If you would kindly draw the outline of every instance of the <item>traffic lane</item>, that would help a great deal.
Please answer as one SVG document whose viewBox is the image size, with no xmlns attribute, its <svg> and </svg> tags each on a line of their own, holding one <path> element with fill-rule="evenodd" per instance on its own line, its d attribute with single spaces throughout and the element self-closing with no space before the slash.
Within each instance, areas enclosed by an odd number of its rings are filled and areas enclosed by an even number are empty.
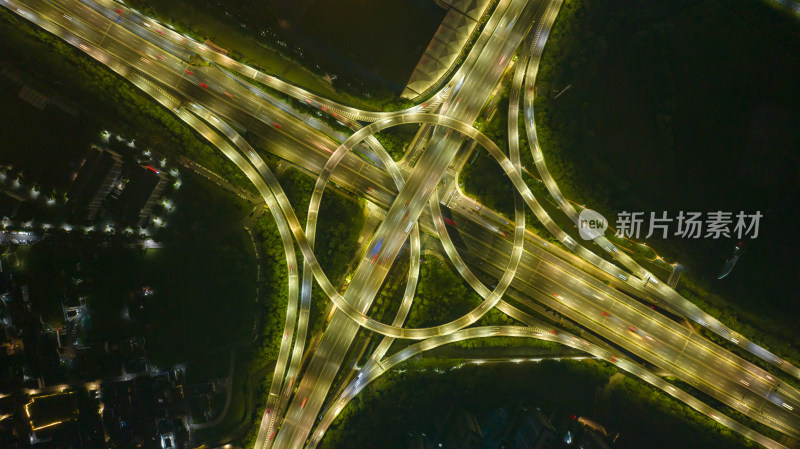
<svg viewBox="0 0 800 449">
<path fill-rule="evenodd" d="M 103 33 L 100 40 L 93 42 L 101 47 L 105 48 L 105 39 L 112 39 L 129 50 L 137 52 L 143 56 L 148 55 L 153 58 L 159 59 L 164 63 L 172 65 L 176 69 L 185 65 L 180 57 L 174 55 L 168 50 L 163 49 L 155 43 L 131 29 L 115 22 L 86 5 L 78 1 L 62 0 L 59 6 L 76 17 Z M 115 12 L 113 17 L 117 17 Z"/>
<path fill-rule="evenodd" d="M 207 92 L 201 91 L 196 88 L 182 85 L 181 88 L 198 103 L 215 108 L 221 116 L 236 123 L 246 123 L 241 126 L 260 138 L 265 150 L 314 172 L 320 172 L 327 161 L 332 147 L 336 144 L 306 128 L 302 128 L 301 139 L 291 135 L 291 130 L 294 125 L 290 119 L 276 118 L 286 124 L 286 130 L 276 128 L 271 122 L 278 116 L 259 111 L 254 118 L 246 111 L 240 109 L 238 105 Z M 367 187 L 377 191 L 375 195 L 393 194 L 382 187 L 392 185 L 389 174 L 355 156 L 349 156 L 344 158 L 333 175 L 333 182 L 346 186 L 352 185 L 354 180 L 358 179 L 357 186 L 363 186 L 359 192 L 369 193 Z"/>
<path fill-rule="evenodd" d="M 357 300 L 355 304 L 359 306 L 368 305 L 380 285 L 376 280 L 385 274 L 385 270 L 362 260 L 345 295 L 351 297 L 356 296 Z M 400 217 L 409 206 L 409 202 L 415 198 L 419 199 L 422 195 L 414 195 L 414 198 L 407 198 L 401 206 L 404 196 L 409 196 L 406 192 L 415 192 L 419 189 L 432 189 L 428 182 L 418 182 L 428 180 L 434 177 L 427 173 L 419 174 L 420 170 L 415 170 L 399 194 L 399 198 L 390 209 L 384 222 L 379 229 L 375 238 L 387 238 L 386 232 L 387 226 L 396 228 Z M 387 251 L 394 256 L 393 251 L 396 255 L 397 240 L 390 240 L 390 244 L 383 248 L 384 256 Z M 346 347 L 352 339 L 337 345 L 339 352 L 346 352 Z M 414 219 L 419 215 L 421 208 L 420 204 L 415 204 Z M 426 170 L 431 166 L 424 164 L 420 167 Z M 327 331 L 323 340 L 335 341 L 327 338 Z M 336 366 L 337 370 L 341 360 L 337 360 Z M 320 359 L 316 353 L 314 359 Z M 424 196 L 423 200 L 427 200 L 427 196 Z M 309 372 L 316 372 L 310 368 Z M 355 295 L 351 294 L 355 289 Z M 440 157 L 440 161 L 445 159 Z"/>
<path fill-rule="evenodd" d="M 757 411 L 744 409 L 749 416 L 766 424 L 782 432 L 792 431 L 792 423 L 787 416 L 785 411 L 779 410 L 772 403 L 766 402 L 767 408 L 763 416 L 759 416 Z M 712 387 L 710 393 L 714 396 L 726 403 L 732 400 L 739 402 L 758 408 L 763 405 L 764 400 L 760 401 L 745 397 L 743 400 L 724 394 L 719 391 L 723 384 L 718 383 L 718 385 Z M 522 294 L 525 297 L 530 297 L 531 292 L 521 293 L 515 289 L 508 292 L 510 297 L 517 297 Z M 684 379 L 693 385 L 698 386 L 698 383 L 692 379 Z M 500 268 L 495 266 L 495 275 L 499 275 Z M 537 292 L 541 297 L 541 293 Z M 741 410 L 741 407 L 737 407 Z"/>
<path fill-rule="evenodd" d="M 123 60 L 134 60 L 137 56 L 144 65 L 138 62 L 134 63 L 143 73 L 147 73 L 165 84 L 175 87 L 179 90 L 185 90 L 179 84 L 185 73 L 184 65 L 174 65 L 164 68 L 162 64 L 170 65 L 168 61 L 160 60 L 160 64 L 154 64 L 155 60 L 148 60 L 147 55 L 151 58 L 158 54 L 152 46 L 145 46 L 137 51 L 125 39 L 130 37 L 125 29 L 113 28 L 109 34 L 114 40 L 104 43 L 108 51 Z M 226 76 L 220 75 L 225 80 L 206 78 L 207 74 L 192 72 L 192 76 L 198 79 L 189 82 L 197 82 L 200 86 L 224 95 L 226 91 L 216 86 L 222 81 L 229 81 Z M 331 145 L 326 145 L 320 140 L 320 136 L 315 136 L 307 134 L 306 139 L 322 148 Z M 254 95 L 248 92 L 247 96 L 242 95 L 248 103 L 245 107 L 259 107 L 253 100 L 246 97 Z M 298 133 L 308 133 L 306 129 L 298 130 Z M 93 40 L 98 44 L 100 39 L 95 36 Z M 217 107 L 220 103 L 214 103 Z M 238 91 L 239 87 L 234 90 Z"/>
<path fill-rule="evenodd" d="M 299 124 L 291 116 L 283 116 L 284 112 L 265 104 L 255 114 L 240 107 L 235 101 L 216 95 L 212 92 L 201 91 L 191 85 L 191 95 L 195 101 L 218 110 L 219 115 L 240 124 L 250 132 L 254 133 L 275 148 L 275 154 L 317 173 L 321 172 L 331 153 L 339 146 L 326 136 Z M 354 155 L 350 154 L 343 158 L 333 175 L 334 181 L 338 183 L 345 179 L 359 178 L 372 179 L 372 182 L 363 182 L 376 191 L 376 196 L 382 196 L 385 200 L 385 193 L 394 194 L 388 188 L 394 185 L 388 173 Z M 272 123 L 279 119 L 283 124 L 279 129 Z M 187 86 L 182 84 L 178 86 L 184 91 L 189 90 Z M 274 145 L 276 137 L 280 145 Z M 365 188 L 360 193 L 368 193 Z M 341 172 L 350 173 L 345 176 Z"/>
<path fill-rule="evenodd" d="M 662 348 L 661 357 L 667 357 L 673 363 L 677 363 L 677 356 L 690 342 L 701 347 L 705 354 L 713 350 L 715 357 L 721 349 L 713 346 L 709 348 L 702 344 L 704 340 L 688 332 L 680 326 L 648 308 L 639 305 L 632 298 L 624 302 L 623 295 L 611 289 L 603 290 L 604 285 L 588 286 L 583 283 L 591 278 L 579 279 L 567 274 L 561 267 L 557 267 L 526 252 L 523 256 L 522 263 L 518 279 L 528 279 L 534 276 L 548 276 L 559 281 L 563 288 L 570 288 L 570 293 L 552 291 L 552 298 L 561 302 L 577 300 L 583 300 L 583 308 L 593 308 L 597 316 L 602 318 L 606 325 L 613 324 L 619 334 L 628 334 L 642 343 L 668 345 L 676 352 L 664 353 Z M 498 268 L 503 266 L 503 258 L 506 251 L 499 249 L 497 243 L 489 240 L 484 236 L 473 239 L 468 237 L 464 240 L 474 245 L 469 249 L 471 254 L 486 254 L 486 259 L 496 264 Z M 750 385 L 758 394 L 765 396 L 774 386 L 762 378 L 756 377 L 744 371 L 735 363 L 723 363 L 732 378 L 742 379 L 743 373 Z M 597 292 L 601 298 L 606 300 L 597 300 Z M 518 288 L 516 279 L 513 287 Z M 538 271 L 533 271 L 533 267 L 537 267 Z M 539 261 L 544 264 L 540 268 Z M 634 326 L 635 330 L 631 330 L 630 326 Z M 733 371 L 733 367 L 740 368 Z M 718 362 L 719 358 L 713 357 Z"/>
<path fill-rule="evenodd" d="M 536 246 L 527 243 L 523 248 L 522 262 L 526 267 L 534 266 L 540 258 L 550 264 L 557 264 L 564 267 L 569 270 L 570 275 L 580 279 L 585 285 L 580 285 L 580 293 L 610 307 L 615 296 L 623 294 L 598 281 L 591 276 L 577 269 L 566 268 L 562 260 Z M 458 232 L 474 237 L 477 246 L 465 248 L 466 251 L 475 252 L 485 251 L 489 247 L 502 266 L 506 263 L 512 247 L 511 243 L 496 233 L 491 232 L 473 220 L 470 214 L 463 214 L 461 220 L 455 220 L 458 227 Z M 654 312 L 652 318 L 664 324 L 674 323 L 667 318 Z M 689 331 L 678 325 L 674 330 L 683 336 L 690 335 Z M 642 313 L 653 312 L 648 308 L 641 308 Z M 631 298 L 625 297 L 627 301 L 636 301 Z M 678 338 L 674 334 L 670 333 L 669 337 Z"/>
<path fill-rule="evenodd" d="M 104 23 L 109 23 L 126 29 L 131 33 L 149 42 L 153 45 L 184 60 L 188 60 L 195 53 L 166 38 L 166 32 L 162 25 L 149 21 L 138 20 L 135 14 L 118 13 L 125 7 L 115 3 L 113 7 L 100 4 L 91 0 L 57 0 L 62 5 L 94 23 L 100 25 Z"/>
<path fill-rule="evenodd" d="M 330 337 L 323 338 L 306 372 L 301 380 L 299 388 L 287 411 L 286 420 L 277 437 L 275 444 L 280 448 L 282 444 L 288 445 L 300 438 L 305 438 L 297 427 L 307 429 L 305 433 L 309 431 L 333 381 L 340 365 L 345 356 L 350 343 L 360 327 L 342 312 L 337 309 L 324 334 Z"/>
<path fill-rule="evenodd" d="M 627 327 L 631 325 L 623 321 L 619 320 L 618 314 L 615 313 L 603 318 L 619 323 L 620 330 L 624 331 L 628 331 L 628 333 L 635 334 Z M 528 277 L 531 273 L 525 273 L 526 270 L 531 270 L 532 264 L 531 260 L 527 256 L 523 261 L 523 266 L 521 271 L 520 278 L 524 279 Z M 664 337 L 672 337 L 672 343 L 681 346 L 685 345 L 687 343 L 681 340 L 679 335 L 673 334 L 670 333 L 665 335 L 663 334 L 658 335 L 661 339 L 668 340 Z M 597 315 L 601 315 L 608 310 L 616 312 L 613 306 L 601 306 L 596 309 Z M 494 262 L 499 270 L 503 265 L 502 254 L 498 253 Z M 481 251 L 492 251 L 492 247 L 491 246 L 480 249 L 480 251 L 473 251 L 473 253 L 478 253 Z M 565 294 L 558 295 L 563 299 L 568 298 L 569 297 Z M 485 239 L 478 239 L 476 243 L 482 243 L 486 241 Z M 640 335 L 637 331 L 635 335 Z"/>
<path fill-rule="evenodd" d="M 712 330 L 722 337 L 731 341 L 770 363 L 795 376 L 800 376 L 800 369 L 786 363 L 767 351 L 743 338 L 735 338 L 729 330 L 713 317 L 701 310 L 689 301 L 682 297 L 666 285 L 662 284 L 653 286 L 661 299 L 681 314 Z M 547 170 L 538 147 L 535 147 L 534 159 L 542 174 L 545 184 L 561 205 L 563 210 L 576 221 L 577 215 L 572 205 L 568 203 L 560 193 L 556 184 Z M 535 139 L 535 132 L 533 120 L 533 91 L 534 75 L 526 79 L 525 112 L 526 131 L 532 143 Z M 640 277 L 644 279 L 647 273 L 628 256 L 621 253 L 609 242 L 605 238 L 595 241 Z M 528 72 L 535 75 L 546 35 L 540 35 L 541 45 L 537 42 L 535 49 L 535 57 L 529 61 Z M 555 10 L 545 19 L 550 23 L 555 19 Z"/>
<path fill-rule="evenodd" d="M 632 321 L 636 320 L 637 315 L 645 315 L 662 325 L 667 326 L 671 329 L 666 335 L 662 329 L 657 327 L 643 326 L 636 329 L 635 334 L 646 337 L 648 333 L 657 338 L 677 344 L 679 336 L 692 338 L 696 343 L 704 346 L 719 356 L 713 362 L 719 364 L 721 360 L 744 371 L 747 383 L 752 383 L 754 379 L 762 383 L 763 389 L 760 394 L 764 395 L 774 386 L 765 372 L 743 360 L 738 358 L 707 341 L 693 334 L 684 328 L 658 313 L 642 306 L 637 302 L 623 294 L 621 294 L 588 276 L 574 269 L 570 269 L 572 275 L 584 282 L 591 284 L 579 292 L 600 301 L 621 301 L 627 304 L 634 304 L 635 310 L 628 307 L 621 309 L 622 318 Z M 499 237 L 486 234 L 486 230 L 477 241 L 482 244 L 492 238 L 493 246 L 501 253 L 508 253 L 511 247 L 510 243 Z M 530 256 L 527 252 L 530 247 L 526 245 L 526 252 L 523 257 L 523 263 L 530 267 Z M 461 225 L 471 232 L 477 227 L 470 221 Z M 553 256 L 546 252 L 538 251 L 537 257 L 544 256 L 553 262 Z M 563 263 L 559 263 L 559 267 L 567 268 Z M 613 307 L 613 303 L 608 303 L 607 308 Z"/>
<path fill-rule="evenodd" d="M 434 130 L 434 147 L 428 149 L 417 163 L 393 206 L 388 211 L 386 221 L 380 226 L 375 238 L 385 242 L 379 250 L 381 259 L 395 258 L 400 246 L 405 240 L 407 234 L 401 231 L 405 226 L 405 218 L 416 220 L 445 170 L 450 164 L 463 139 L 459 134 L 453 135 L 451 130 L 440 129 Z M 470 73 L 466 85 L 471 87 L 468 97 L 464 102 L 464 112 L 459 108 L 463 95 L 458 85 L 455 90 L 455 107 L 450 109 L 445 113 L 449 116 L 463 119 L 474 113 L 476 103 L 482 103 L 483 93 L 495 85 L 486 81 L 498 74 L 493 64 L 489 71 L 482 69 L 488 64 L 482 64 L 477 70 Z M 488 49 L 502 49 L 506 52 L 516 51 L 516 38 L 503 39 L 493 35 L 487 44 Z M 510 14 L 505 20 L 512 20 L 527 6 L 516 1 L 509 8 Z M 358 271 L 351 286 L 359 287 L 361 278 Z M 364 276 L 372 277 L 370 267 L 365 265 L 363 269 Z"/>
<path fill-rule="evenodd" d="M 757 412 L 750 410 L 749 415 L 763 422 L 767 419 L 765 423 L 769 425 L 773 422 L 778 423 L 781 431 L 797 429 L 796 420 L 787 414 L 788 410 L 783 410 L 773 402 L 766 402 L 757 400 L 754 393 L 749 395 L 741 391 L 742 385 L 738 385 L 731 379 L 724 376 L 720 377 L 712 376 L 712 369 L 704 372 L 696 371 L 687 371 L 691 375 L 697 376 L 699 381 L 709 386 L 713 395 L 726 402 L 735 401 L 744 403 L 754 408 L 764 407 L 765 418 L 757 416 Z M 626 336 L 624 328 L 617 327 L 617 333 L 606 334 L 606 336 L 619 344 L 621 340 L 636 343 Z M 484 260 L 471 260 L 472 265 L 484 271 L 494 271 L 493 275 L 498 275 L 502 268 L 480 263 Z M 539 281 L 534 288 L 534 285 L 525 285 L 521 286 L 515 282 L 513 286 L 515 290 L 524 291 L 527 296 L 537 293 L 529 291 L 532 288 L 540 289 Z M 661 360 L 649 357 L 650 362 L 667 369 L 672 372 L 676 372 L 676 368 L 683 370 L 681 365 L 666 366 Z M 543 277 L 544 283 L 551 282 L 549 289 L 543 288 L 549 298 L 555 290 L 565 288 Z M 641 346 L 634 345 L 627 348 L 641 357 L 647 355 Z M 675 356 L 674 348 L 661 351 L 666 358 Z M 586 325 L 585 321 L 580 314 L 570 317 Z M 701 366 L 694 359 L 692 368 L 696 370 Z M 557 310 L 564 310 L 557 304 L 550 304 Z M 683 379 L 693 384 L 697 383 L 693 378 L 687 379 Z M 737 397 L 731 391 L 739 391 L 741 396 Z M 600 330 L 611 329 L 608 327 L 596 327 Z M 713 378 L 709 381 L 704 381 L 701 377 Z M 595 308 L 594 313 L 598 315 L 602 313 Z M 467 257 L 472 258 L 472 253 Z M 527 279 L 523 274 L 522 278 Z M 681 361 L 676 359 L 679 364 Z"/>
</svg>

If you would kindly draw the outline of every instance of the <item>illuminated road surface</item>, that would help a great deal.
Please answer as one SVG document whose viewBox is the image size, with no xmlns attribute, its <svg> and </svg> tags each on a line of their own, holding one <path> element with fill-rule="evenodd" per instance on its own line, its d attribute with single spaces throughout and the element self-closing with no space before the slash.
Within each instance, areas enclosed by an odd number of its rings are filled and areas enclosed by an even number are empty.
<svg viewBox="0 0 800 449">
<path fill-rule="evenodd" d="M 223 149 L 225 142 L 207 129 L 207 125 L 198 121 L 179 106 L 178 98 L 187 96 L 203 103 L 221 117 L 236 122 L 235 116 L 249 121 L 248 127 L 266 123 L 273 128 L 282 129 L 271 122 L 272 117 L 253 117 L 263 110 L 282 118 L 289 124 L 291 133 L 279 131 L 278 134 L 285 134 L 286 147 L 304 146 L 320 148 L 315 152 L 330 151 L 331 140 L 306 126 L 311 123 L 297 124 L 297 117 L 256 96 L 222 72 L 214 73 L 211 69 L 188 73 L 189 67 L 181 61 L 180 46 L 163 44 L 160 33 L 147 32 L 141 27 L 133 31 L 108 21 L 118 16 L 108 17 L 88 9 L 78 2 L 63 1 L 64 7 L 76 8 L 71 15 L 55 10 L 52 5 L 36 1 L 24 2 L 47 20 L 39 20 L 35 15 L 20 8 L 15 8 L 11 2 L 1 2 L 6 6 L 64 39 L 102 62 L 175 111 L 178 116 L 192 126 L 242 168 L 251 180 L 258 185 L 256 180 L 266 178 L 262 169 L 251 173 L 253 166 L 258 167 L 258 161 L 248 156 L 249 165 L 230 151 L 246 151 L 243 139 L 235 135 L 233 140 L 237 148 Z M 535 289 L 529 296 L 562 295 L 557 291 L 566 292 L 564 298 L 558 297 L 559 302 L 563 302 L 562 313 L 602 334 L 608 339 L 619 343 L 633 352 L 655 353 L 660 351 L 649 351 L 642 341 L 663 343 L 665 347 L 657 357 L 669 361 L 674 354 L 668 346 L 679 342 L 674 341 L 679 331 L 661 329 L 671 327 L 653 316 L 659 316 L 645 308 L 644 313 L 636 310 L 637 303 L 618 293 L 604 292 L 615 300 L 608 309 L 615 307 L 613 316 L 607 309 L 600 312 L 606 322 L 600 322 L 596 319 L 571 316 L 569 310 L 577 309 L 584 313 L 597 312 L 586 305 L 591 303 L 584 288 L 587 282 L 597 282 L 592 276 L 574 269 L 568 275 L 565 267 L 573 268 L 565 263 L 546 265 L 539 263 L 542 267 L 538 268 L 535 285 L 524 287 Z M 554 3 L 547 3 L 548 9 L 527 7 L 518 2 L 505 2 L 492 17 L 484 32 L 462 68 L 456 75 L 450 85 L 454 87 L 451 94 L 443 104 L 444 114 L 457 119 L 452 126 L 473 120 L 482 106 L 485 95 L 497 83 L 486 80 L 497 80 L 504 69 L 503 61 L 507 63 L 528 28 L 521 23 L 533 23 L 531 19 L 520 20 L 515 26 L 515 18 L 523 13 L 531 15 L 536 11 L 545 11 L 544 16 L 551 23 L 551 17 L 555 17 Z M 788 388 L 774 389 L 774 381 L 769 381 L 769 375 L 753 367 L 719 348 L 696 336 L 687 336 L 684 349 L 691 346 L 690 352 L 671 361 L 673 370 L 678 364 L 688 365 L 689 376 L 698 376 L 701 382 L 716 385 L 729 396 L 740 390 L 744 391 L 741 402 L 747 407 L 756 407 L 760 405 L 762 411 L 767 408 L 766 418 L 774 421 L 781 431 L 796 436 L 796 415 L 790 412 L 797 403 L 796 391 Z M 399 196 L 389 208 L 389 213 L 382 227 L 382 242 L 377 265 L 363 260 L 359 269 L 364 273 L 361 285 L 348 299 L 364 296 L 363 304 L 369 304 L 372 296 L 363 294 L 376 289 L 373 284 L 379 281 L 389 268 L 399 247 L 405 239 L 405 219 L 414 224 L 428 200 L 436 190 L 435 188 L 461 142 L 461 138 L 455 133 L 451 134 L 445 129 L 438 127 L 434 130 L 433 146 L 424 152 L 408 178 Z M 352 320 L 345 319 L 342 313 L 336 312 L 342 317 L 341 326 L 330 327 L 325 337 L 334 342 L 331 347 L 337 348 L 337 354 L 327 354 L 318 350 L 315 358 L 322 360 L 321 364 L 334 374 L 350 342 L 342 337 L 345 328 L 357 329 Z M 519 183 L 518 154 L 515 161 L 499 158 L 501 165 L 517 187 L 528 206 L 532 208 L 539 219 L 546 222 L 549 217 L 542 216 L 531 194 Z M 368 187 L 384 189 L 373 194 L 379 202 L 388 203 L 385 181 L 386 174 L 380 182 L 373 187 L 356 180 L 363 178 L 369 180 L 381 177 L 357 177 L 343 180 L 343 184 L 357 191 L 369 191 Z M 299 421 L 297 426 L 290 420 L 283 425 L 289 429 L 285 432 L 293 447 L 302 445 L 301 434 L 307 435 L 310 427 Z M 297 394 L 293 403 L 296 409 L 300 409 L 299 418 L 310 415 L 310 425 L 313 425 L 319 406 L 312 412 L 309 406 L 311 402 Z M 306 375 L 302 381 L 309 385 L 309 391 L 316 394 L 327 392 L 330 382 L 324 379 L 309 379 Z M 288 224 L 279 225 L 285 243 L 290 231 L 296 239 L 303 240 L 302 230 L 293 228 L 292 217 L 287 216 Z M 290 289 L 297 289 L 296 266 L 291 261 L 294 256 L 287 251 L 287 262 L 290 268 Z M 496 255 L 497 260 L 489 260 L 489 265 L 501 271 L 509 267 L 508 263 L 498 263 L 498 259 L 508 261 L 508 252 Z M 267 201 L 281 202 L 280 196 L 269 200 L 270 195 L 276 195 L 276 187 L 263 189 L 263 181 L 260 190 Z M 343 159 L 339 171 L 349 175 L 355 171 L 352 163 L 345 162 L 352 159 Z M 307 228 L 309 236 L 305 243 L 304 251 L 313 251 L 313 229 Z M 159 46 L 132 39 L 132 35 L 141 36 L 148 40 L 159 39 Z M 436 212 L 431 223 L 438 228 L 443 227 L 440 214 Z M 230 138 L 232 129 L 219 125 L 215 129 Z M 398 115 L 396 113 L 369 117 L 370 120 L 379 120 Z M 281 344 L 282 366 L 286 365 L 287 350 Z M 287 316 L 287 330 L 293 329 L 294 319 Z M 342 331 L 339 336 L 327 337 L 330 333 L 340 327 Z M 342 356 L 332 366 L 327 356 Z M 535 35 L 540 36 L 544 21 L 539 21 Z M 633 332 L 630 324 L 623 320 L 630 320 L 640 325 Z M 280 207 L 284 214 L 289 215 L 285 206 L 270 207 L 275 212 Z M 444 330 L 441 335 L 452 335 L 456 328 Z M 531 265 L 525 263 L 526 251 L 520 268 L 524 270 Z M 402 316 L 397 316 L 395 325 L 388 328 L 396 328 L 402 321 Z M 375 167 L 365 163 L 354 173 L 360 173 L 366 166 Z M 781 407 L 784 411 L 782 415 L 770 408 Z M 76 16 L 89 17 L 85 22 L 76 20 Z M 354 319 L 362 325 L 369 321 L 365 319 Z M 413 338 L 418 338 L 430 336 L 421 332 Z M 788 363 L 777 363 L 786 371 Z M 306 324 L 301 317 L 298 329 Z M 730 384 L 740 379 L 740 387 Z M 613 317 L 618 317 L 620 323 L 611 322 Z M 298 346 L 295 352 L 302 352 L 302 345 Z M 367 168 L 374 173 L 381 170 Z M 523 280 L 530 281 L 528 277 L 522 275 Z M 568 292 L 576 294 L 574 300 Z M 420 347 L 429 345 L 423 341 Z M 534 42 L 543 42 L 540 37 Z M 318 166 L 316 171 L 325 171 Z M 570 306 L 569 301 L 578 301 Z M 324 276 L 321 272 L 314 277 Z M 745 386 L 741 379 L 750 384 Z M 543 29 L 550 29 L 548 23 Z M 438 205 L 438 200 L 430 203 Z M 342 309 L 348 308 L 344 302 Z M 652 341 L 641 335 L 649 336 Z M 753 398 L 746 397 L 752 393 Z M 138 43 L 131 46 L 132 41 Z M 147 78 L 158 80 L 154 82 Z M 502 302 L 499 307 L 505 307 Z M 293 229 L 286 230 L 287 226 Z"/>
</svg>

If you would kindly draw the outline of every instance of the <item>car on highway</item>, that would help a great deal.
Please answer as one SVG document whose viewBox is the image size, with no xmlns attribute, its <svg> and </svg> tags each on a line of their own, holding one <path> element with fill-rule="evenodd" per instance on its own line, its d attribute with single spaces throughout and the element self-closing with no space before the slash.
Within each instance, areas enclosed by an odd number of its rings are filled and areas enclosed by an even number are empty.
<svg viewBox="0 0 800 449">
<path fill-rule="evenodd" d="M 373 264 L 377 261 L 379 253 L 380 248 L 383 242 L 383 238 L 381 238 L 377 243 L 373 249 L 371 255 Z"/>
<path fill-rule="evenodd" d="M 194 72 L 191 71 L 187 69 L 186 68 L 185 73 L 189 75 L 194 75 Z"/>
<path fill-rule="evenodd" d="M 232 99 L 235 97 L 230 93 L 226 91 L 224 91 L 223 94 L 228 97 Z"/>
<path fill-rule="evenodd" d="M 206 84 L 202 82 L 198 82 L 198 85 L 202 87 L 207 89 L 209 86 Z"/>
<path fill-rule="evenodd" d="M 610 314 L 606 311 L 602 311 L 602 315 L 605 317 L 610 317 Z"/>
<path fill-rule="evenodd" d="M 282 127 L 281 125 L 275 122 L 272 122 L 271 125 L 276 128 L 279 129 L 283 128 Z"/>
</svg>

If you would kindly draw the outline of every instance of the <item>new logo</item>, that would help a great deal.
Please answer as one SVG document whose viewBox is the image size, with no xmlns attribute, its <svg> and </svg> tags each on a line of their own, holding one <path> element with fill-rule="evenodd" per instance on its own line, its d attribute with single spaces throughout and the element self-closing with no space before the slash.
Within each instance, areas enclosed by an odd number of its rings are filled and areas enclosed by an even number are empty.
<svg viewBox="0 0 800 449">
<path fill-rule="evenodd" d="M 578 220 L 579 234 L 585 240 L 592 240 L 601 235 L 603 235 L 608 226 L 608 222 L 605 217 L 593 210 L 589 209 L 585 209 L 580 212 Z"/>
</svg>

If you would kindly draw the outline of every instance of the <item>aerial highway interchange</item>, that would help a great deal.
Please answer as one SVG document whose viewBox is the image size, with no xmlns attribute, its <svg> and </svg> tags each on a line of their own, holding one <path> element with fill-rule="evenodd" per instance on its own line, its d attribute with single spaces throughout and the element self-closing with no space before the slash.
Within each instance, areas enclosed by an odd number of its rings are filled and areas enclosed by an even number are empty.
<svg viewBox="0 0 800 449">
<path fill-rule="evenodd" d="M 352 397 L 389 368 L 421 352 L 457 340 L 498 336 L 545 339 L 577 348 L 613 364 L 768 448 L 788 447 L 792 440 L 777 442 L 747 427 L 656 376 L 643 364 L 615 350 L 613 345 L 702 391 L 739 412 L 795 440 L 800 439 L 800 391 L 636 299 L 641 298 L 698 324 L 798 379 L 800 370 L 750 341 L 702 311 L 618 249 L 601 234 L 593 240 L 619 266 L 593 252 L 560 229 L 539 204 L 521 176 L 517 127 L 509 126 L 509 156 L 472 126 L 515 57 L 508 124 L 515 124 L 522 108 L 531 155 L 549 191 L 567 217 L 577 222 L 577 211 L 562 195 L 547 168 L 536 138 L 533 104 L 533 87 L 542 51 L 561 0 L 499 0 L 463 63 L 432 97 L 407 110 L 395 112 L 362 111 L 329 100 L 233 60 L 111 0 L 0 0 L 3 6 L 61 38 L 123 76 L 174 113 L 216 147 L 248 176 L 264 199 L 281 232 L 289 274 L 287 285 L 289 302 L 283 338 L 256 448 L 314 448 L 332 421 Z M 325 187 L 332 183 L 385 209 L 385 215 L 343 294 L 330 283 L 314 256 L 316 217 Z M 450 261 L 485 301 L 458 320 L 431 328 L 409 329 L 402 326 L 413 302 L 419 267 L 420 231 L 439 237 Z M 484 207 L 475 213 L 474 202 L 457 189 L 459 151 L 467 140 L 474 140 L 494 157 L 516 190 L 514 222 Z M 237 129 L 259 137 L 265 150 L 319 175 L 304 230 L 272 171 Z M 366 315 L 397 255 L 410 258 L 408 283 L 399 312 L 390 325 L 376 321 Z M 395 163 L 373 136 L 375 132 L 405 123 L 418 123 L 425 138 L 416 140 L 415 159 Z M 337 308 L 306 366 L 300 365 L 307 348 L 311 285 L 314 279 Z M 335 397 L 335 380 L 361 328 L 385 337 L 340 395 Z M 234 76 L 234 72 L 287 94 L 352 127 L 353 135 L 342 135 L 324 123 L 292 110 L 263 90 Z M 536 304 L 546 305 L 585 330 L 578 334 L 552 327 L 529 314 Z M 470 326 L 494 307 L 527 326 Z M 560 248 L 525 229 L 523 208 L 527 207 L 561 244 Z M 395 338 L 419 340 L 414 345 L 385 357 Z M 473 270 L 499 278 L 492 288 L 481 283 Z M 303 254 L 303 267 L 297 265 L 295 243 Z M 449 223 L 443 219 L 442 205 L 453 215 Z M 377 161 L 355 155 L 355 150 L 375 157 Z M 210 64 L 197 65 L 198 57 Z"/>
</svg>

